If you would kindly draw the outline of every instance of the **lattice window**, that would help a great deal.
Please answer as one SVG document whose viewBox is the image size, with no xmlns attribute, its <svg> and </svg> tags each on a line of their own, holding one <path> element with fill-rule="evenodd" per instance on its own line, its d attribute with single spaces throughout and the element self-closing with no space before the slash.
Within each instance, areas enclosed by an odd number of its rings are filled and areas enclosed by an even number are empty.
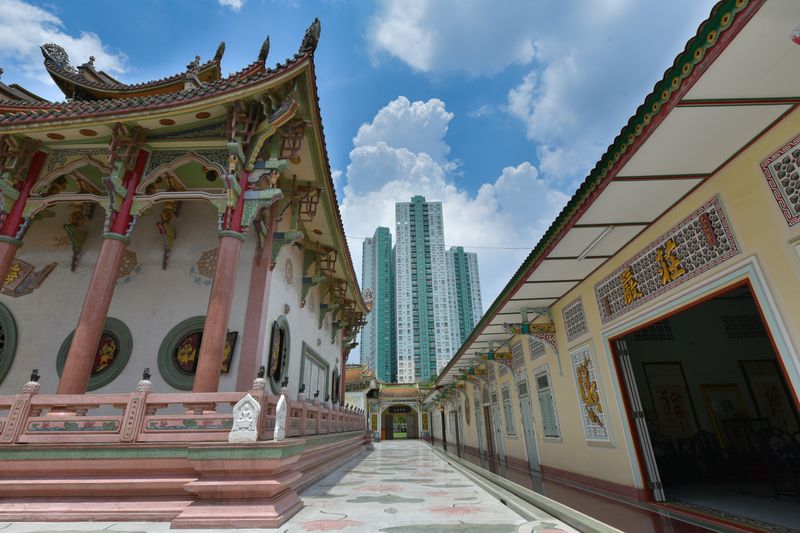
<svg viewBox="0 0 800 533">
<path fill-rule="evenodd" d="M 524 352 L 523 347 L 521 341 L 512 346 L 512 350 L 513 364 L 515 370 L 524 368 Z"/>
<path fill-rule="evenodd" d="M 633 333 L 633 337 L 635 341 L 643 342 L 644 341 L 669 341 L 674 340 L 673 331 L 669 319 L 666 319 L 652 324 Z"/>
<path fill-rule="evenodd" d="M 507 365 L 503 363 L 497 363 L 499 370 L 499 376 L 504 376 L 508 374 L 509 373 L 509 369 Z"/>
<path fill-rule="evenodd" d="M 495 381 L 496 378 L 494 364 L 493 362 L 489 361 L 487 364 L 487 379 L 490 383 Z"/>
<path fill-rule="evenodd" d="M 531 359 L 534 360 L 546 354 L 546 348 L 544 342 L 540 340 L 533 337 L 528 337 L 528 341 L 530 354 Z"/>
<path fill-rule="evenodd" d="M 753 338 L 763 338 L 768 335 L 762 321 L 758 315 L 722 315 L 721 318 L 726 335 L 730 339 Z"/>
<path fill-rule="evenodd" d="M 575 301 L 564 307 L 562 313 L 568 341 L 575 340 L 588 332 L 584 310 L 582 303 L 582 299 L 578 297 Z"/>
</svg>

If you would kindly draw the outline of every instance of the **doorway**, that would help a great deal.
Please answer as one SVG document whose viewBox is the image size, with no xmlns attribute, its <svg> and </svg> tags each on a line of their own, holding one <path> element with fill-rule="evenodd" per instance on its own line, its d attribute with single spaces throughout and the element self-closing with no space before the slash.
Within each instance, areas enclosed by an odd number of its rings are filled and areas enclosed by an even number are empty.
<svg viewBox="0 0 800 533">
<path fill-rule="evenodd" d="M 740 285 L 698 302 L 656 322 L 626 333 L 612 341 L 616 362 L 626 388 L 625 398 L 630 420 L 637 433 L 640 459 L 647 474 L 654 499 L 689 510 L 771 529 L 796 526 L 800 521 L 800 421 L 796 393 L 786 377 L 782 363 L 749 285 Z"/>
<path fill-rule="evenodd" d="M 405 405 L 392 405 L 385 409 L 383 416 L 382 427 L 382 438 L 390 440 L 403 439 L 415 439 L 419 437 L 417 418 L 417 412 L 409 406 Z"/>
</svg>

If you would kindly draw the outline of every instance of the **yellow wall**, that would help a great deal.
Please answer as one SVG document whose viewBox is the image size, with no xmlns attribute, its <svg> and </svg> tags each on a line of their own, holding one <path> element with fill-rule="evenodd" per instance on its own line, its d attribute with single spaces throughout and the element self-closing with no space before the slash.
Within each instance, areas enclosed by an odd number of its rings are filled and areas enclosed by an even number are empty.
<svg viewBox="0 0 800 533">
<path fill-rule="evenodd" d="M 760 162 L 796 136 L 800 130 L 800 112 L 796 110 L 625 247 L 604 265 L 552 306 L 563 376 L 559 376 L 553 360 L 547 356 L 563 442 L 553 442 L 541 437 L 541 418 L 533 381 L 531 381 L 538 442 L 542 464 L 633 487 L 635 462 L 625 441 L 625 434 L 629 429 L 613 385 L 617 383 L 607 344 L 603 339 L 602 332 L 630 320 L 632 316 L 658 308 L 679 293 L 702 292 L 702 286 L 721 271 L 755 256 L 763 270 L 765 281 L 788 331 L 788 342 L 800 347 L 800 259 L 795 248 L 800 232 L 800 224 L 789 228 L 760 169 Z M 721 196 L 722 204 L 740 248 L 740 254 L 720 265 L 602 327 L 593 286 L 717 194 Z M 569 351 L 588 342 L 590 343 L 611 440 L 610 444 L 587 443 L 584 434 L 577 391 Z M 571 343 L 567 342 L 562 316 L 562 308 L 582 296 L 589 333 Z M 800 363 L 785 350 L 781 355 L 785 365 L 796 373 Z M 532 379 L 532 369 L 546 358 L 539 358 L 533 365 L 525 352 L 528 370 Z"/>
</svg>

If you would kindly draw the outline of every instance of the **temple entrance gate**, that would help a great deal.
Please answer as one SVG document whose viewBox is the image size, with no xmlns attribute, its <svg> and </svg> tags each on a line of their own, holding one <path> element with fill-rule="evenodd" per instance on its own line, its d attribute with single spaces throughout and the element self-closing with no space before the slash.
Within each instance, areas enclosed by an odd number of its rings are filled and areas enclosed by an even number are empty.
<svg viewBox="0 0 800 533">
<path fill-rule="evenodd" d="M 418 421 L 419 415 L 417 411 L 408 405 L 400 404 L 394 404 L 385 408 L 381 414 L 382 422 L 381 439 L 415 439 L 419 438 L 419 425 Z"/>
</svg>

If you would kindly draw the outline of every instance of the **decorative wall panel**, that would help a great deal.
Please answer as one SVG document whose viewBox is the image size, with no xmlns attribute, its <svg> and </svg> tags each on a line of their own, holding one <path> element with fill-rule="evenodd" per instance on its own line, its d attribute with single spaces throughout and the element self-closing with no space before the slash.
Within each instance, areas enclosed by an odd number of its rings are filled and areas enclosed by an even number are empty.
<svg viewBox="0 0 800 533">
<path fill-rule="evenodd" d="M 562 314 L 568 341 L 572 341 L 580 337 L 588 332 L 584 310 L 581 297 L 564 307 Z"/>
<path fill-rule="evenodd" d="M 739 253 L 738 246 L 718 196 L 716 196 L 660 237 L 621 267 L 595 285 L 595 293 L 602 321 L 605 323 L 618 317 L 731 258 Z"/>
<path fill-rule="evenodd" d="M 790 226 L 797 224 L 800 220 L 800 134 L 761 163 L 761 169 L 776 200 L 780 209 Z"/>
<path fill-rule="evenodd" d="M 600 392 L 600 386 L 595 372 L 594 365 L 589 345 L 585 345 L 571 352 L 571 358 L 576 382 L 583 425 L 587 441 L 609 442 L 609 437 Z"/>
</svg>

